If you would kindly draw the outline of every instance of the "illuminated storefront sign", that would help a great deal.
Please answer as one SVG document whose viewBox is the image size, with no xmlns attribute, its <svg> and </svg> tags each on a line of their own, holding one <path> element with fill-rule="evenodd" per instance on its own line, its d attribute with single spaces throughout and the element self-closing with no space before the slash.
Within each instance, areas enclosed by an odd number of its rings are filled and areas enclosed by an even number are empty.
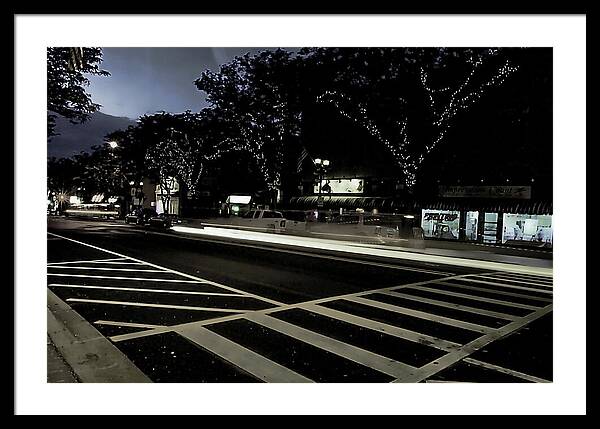
<svg viewBox="0 0 600 429">
<path fill-rule="evenodd" d="M 362 194 L 364 186 L 364 180 L 355 178 L 356 179 L 325 179 L 321 181 L 321 194 Z M 317 183 L 314 187 L 314 193 L 317 194 L 319 193 L 319 184 Z"/>
<path fill-rule="evenodd" d="M 251 196 L 247 195 L 230 195 L 227 200 L 227 203 L 234 204 L 249 204 L 251 199 Z"/>
<path fill-rule="evenodd" d="M 459 236 L 460 211 L 434 210 L 422 209 L 422 228 L 426 237 L 448 239 L 458 240 Z"/>
<path fill-rule="evenodd" d="M 445 197 L 460 197 L 483 198 L 500 198 L 523 199 L 531 199 L 531 186 L 440 186 L 439 191 L 440 196 Z"/>
</svg>

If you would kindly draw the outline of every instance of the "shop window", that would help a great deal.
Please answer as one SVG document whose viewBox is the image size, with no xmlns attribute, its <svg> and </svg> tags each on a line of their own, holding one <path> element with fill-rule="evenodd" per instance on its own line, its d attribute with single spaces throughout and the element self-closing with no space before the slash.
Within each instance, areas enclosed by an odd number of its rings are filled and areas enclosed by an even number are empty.
<svg viewBox="0 0 600 429">
<path fill-rule="evenodd" d="M 525 241 L 552 244 L 552 215 L 534 215 L 512 214 L 505 214 L 503 218 L 503 229 L 502 242 L 505 243 L 508 241 Z"/>
<path fill-rule="evenodd" d="M 484 218 L 483 238 L 483 242 L 488 244 L 497 243 L 498 217 L 498 213 L 485 213 Z"/>
<path fill-rule="evenodd" d="M 470 211 L 466 213 L 465 234 L 465 239 L 469 241 L 477 241 L 477 230 L 479 211 Z"/>
<path fill-rule="evenodd" d="M 425 237 L 458 240 L 459 235 L 460 211 L 435 210 L 422 209 L 422 226 Z"/>
</svg>

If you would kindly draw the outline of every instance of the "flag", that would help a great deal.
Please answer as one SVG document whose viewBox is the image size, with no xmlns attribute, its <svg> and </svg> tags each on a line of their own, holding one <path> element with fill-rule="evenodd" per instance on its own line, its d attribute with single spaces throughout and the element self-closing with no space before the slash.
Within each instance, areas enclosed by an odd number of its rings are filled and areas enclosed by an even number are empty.
<svg viewBox="0 0 600 429">
<path fill-rule="evenodd" d="M 305 147 L 303 145 L 302 150 L 302 152 L 301 152 L 297 162 L 297 173 L 300 173 L 302 169 L 302 164 L 305 158 L 309 155 Z"/>
</svg>

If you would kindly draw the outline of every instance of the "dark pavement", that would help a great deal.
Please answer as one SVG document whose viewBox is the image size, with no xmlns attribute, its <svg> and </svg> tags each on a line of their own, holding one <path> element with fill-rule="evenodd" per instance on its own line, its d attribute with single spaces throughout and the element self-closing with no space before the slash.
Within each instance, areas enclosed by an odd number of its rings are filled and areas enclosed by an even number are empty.
<svg viewBox="0 0 600 429">
<path fill-rule="evenodd" d="M 48 219 L 48 288 L 105 336 L 154 382 L 421 382 L 425 381 L 538 382 L 552 381 L 552 277 L 407 260 L 392 260 L 371 256 L 243 242 L 234 239 L 191 237 L 149 230 L 115 221 Z"/>
</svg>

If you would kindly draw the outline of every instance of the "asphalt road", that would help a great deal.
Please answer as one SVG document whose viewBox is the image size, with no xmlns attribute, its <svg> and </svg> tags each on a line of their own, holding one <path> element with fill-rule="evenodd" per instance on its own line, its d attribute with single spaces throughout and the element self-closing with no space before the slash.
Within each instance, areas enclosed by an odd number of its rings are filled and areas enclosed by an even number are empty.
<svg viewBox="0 0 600 429">
<path fill-rule="evenodd" d="M 552 382 L 552 278 L 409 260 L 395 261 L 374 257 L 221 238 L 198 237 L 152 231 L 119 222 L 50 218 L 48 222 L 48 288 L 73 308 L 120 349 L 136 365 L 154 382 Z"/>
</svg>

